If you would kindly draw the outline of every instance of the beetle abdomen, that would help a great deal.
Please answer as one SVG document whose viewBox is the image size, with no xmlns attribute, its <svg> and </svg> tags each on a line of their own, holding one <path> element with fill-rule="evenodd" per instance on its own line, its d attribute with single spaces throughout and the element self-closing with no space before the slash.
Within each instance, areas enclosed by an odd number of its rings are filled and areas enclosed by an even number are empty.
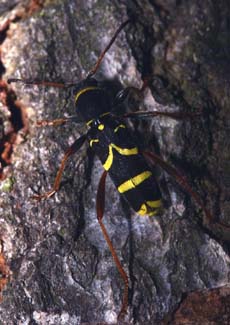
<svg viewBox="0 0 230 325">
<path fill-rule="evenodd" d="M 107 170 L 118 191 L 129 203 L 134 210 L 141 215 L 154 215 L 158 213 L 161 207 L 161 196 L 159 188 L 155 179 L 147 163 L 142 155 L 139 151 L 132 134 L 126 127 L 126 125 L 118 119 L 116 119 L 109 114 L 100 119 L 92 128 L 89 133 L 90 137 L 89 142 L 92 148 L 99 157 L 105 170 Z"/>
</svg>

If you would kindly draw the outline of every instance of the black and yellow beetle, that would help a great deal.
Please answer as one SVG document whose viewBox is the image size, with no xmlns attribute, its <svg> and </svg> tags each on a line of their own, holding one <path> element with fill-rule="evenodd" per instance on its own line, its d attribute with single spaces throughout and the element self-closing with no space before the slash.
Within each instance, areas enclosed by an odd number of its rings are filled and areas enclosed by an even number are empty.
<svg viewBox="0 0 230 325">
<path fill-rule="evenodd" d="M 150 152 L 141 152 L 136 142 L 134 134 L 128 128 L 125 121 L 128 118 L 147 118 L 157 116 L 167 116 L 173 118 L 183 118 L 189 114 L 181 114 L 169 112 L 140 112 L 128 113 L 122 116 L 116 115 L 116 109 L 126 98 L 131 92 L 142 93 L 149 83 L 145 81 L 141 90 L 130 87 L 120 91 L 113 99 L 103 87 L 102 83 L 93 78 L 105 54 L 109 49 L 120 32 L 131 20 L 127 20 L 120 26 L 107 46 L 100 56 L 95 66 L 89 73 L 85 79 L 76 84 L 65 84 L 53 82 L 18 79 L 11 78 L 7 82 L 22 82 L 25 84 L 49 86 L 63 88 L 73 88 L 75 96 L 75 106 L 76 114 L 70 117 L 51 121 L 44 120 L 39 122 L 40 125 L 58 125 L 63 124 L 69 121 L 84 121 L 89 130 L 73 143 L 66 152 L 62 160 L 61 165 L 56 177 L 52 190 L 41 195 L 34 196 L 33 198 L 39 200 L 48 198 L 58 191 L 62 174 L 67 160 L 72 154 L 76 153 L 86 141 L 89 146 L 101 160 L 104 170 L 99 183 L 96 202 L 97 216 L 101 228 L 114 260 L 124 282 L 125 286 L 122 305 L 118 319 L 124 318 L 128 305 L 128 292 L 129 282 L 128 277 L 121 264 L 116 253 L 103 223 L 102 222 L 104 210 L 105 192 L 105 185 L 106 175 L 109 174 L 115 185 L 119 193 L 127 200 L 130 205 L 138 214 L 153 216 L 159 213 L 162 205 L 161 194 L 158 185 L 152 173 L 149 163 L 156 163 L 177 180 L 180 184 L 193 198 L 206 214 L 207 219 L 212 219 L 210 214 L 199 197 L 192 189 L 186 180 L 178 171 L 168 164 L 155 154 Z"/>
</svg>

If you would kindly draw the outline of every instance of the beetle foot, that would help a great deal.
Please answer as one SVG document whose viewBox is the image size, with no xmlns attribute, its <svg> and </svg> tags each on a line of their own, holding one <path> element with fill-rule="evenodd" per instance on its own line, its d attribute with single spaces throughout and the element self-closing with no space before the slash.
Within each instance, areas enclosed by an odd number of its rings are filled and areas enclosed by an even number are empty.
<svg viewBox="0 0 230 325">
<path fill-rule="evenodd" d="M 56 190 L 52 190 L 50 191 L 40 195 L 33 195 L 31 198 L 38 201 L 46 200 L 47 199 L 54 195 L 56 192 Z"/>
</svg>

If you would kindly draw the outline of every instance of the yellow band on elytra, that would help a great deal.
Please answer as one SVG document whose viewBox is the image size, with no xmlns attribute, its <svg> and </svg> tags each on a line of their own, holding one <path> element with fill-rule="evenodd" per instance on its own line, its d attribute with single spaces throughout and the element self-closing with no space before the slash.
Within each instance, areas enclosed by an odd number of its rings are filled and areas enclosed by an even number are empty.
<svg viewBox="0 0 230 325">
<path fill-rule="evenodd" d="M 161 200 L 157 200 L 155 201 L 147 201 L 142 204 L 138 212 L 137 213 L 143 216 L 143 215 L 147 215 L 152 216 L 156 215 L 159 210 L 162 204 Z"/>
<path fill-rule="evenodd" d="M 149 171 L 145 171 L 141 173 L 132 178 L 131 178 L 123 183 L 118 187 L 118 191 L 121 193 L 123 193 L 134 188 L 143 182 L 150 177 L 151 177 L 152 173 Z"/>
<path fill-rule="evenodd" d="M 113 150 L 110 144 L 109 147 L 109 153 L 107 158 L 104 164 L 103 165 L 104 169 L 107 171 L 109 170 L 112 165 L 113 161 Z"/>
<path fill-rule="evenodd" d="M 104 164 L 103 165 L 104 169 L 108 171 L 111 167 L 113 162 L 113 149 L 115 149 L 119 154 L 124 155 L 133 155 L 138 154 L 138 149 L 137 147 L 131 148 L 122 148 L 112 143 L 109 146 L 109 153 L 107 158 Z"/>
<path fill-rule="evenodd" d="M 127 148 L 122 148 L 112 143 L 111 142 L 111 147 L 113 148 L 122 155 L 133 155 L 138 154 L 138 149 L 137 147 L 129 148 L 131 149 Z"/>
</svg>

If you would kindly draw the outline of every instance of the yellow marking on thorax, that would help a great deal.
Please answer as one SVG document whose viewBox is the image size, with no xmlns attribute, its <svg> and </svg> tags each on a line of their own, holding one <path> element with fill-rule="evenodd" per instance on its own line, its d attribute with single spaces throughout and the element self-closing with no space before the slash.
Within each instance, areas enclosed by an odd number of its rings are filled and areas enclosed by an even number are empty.
<svg viewBox="0 0 230 325">
<path fill-rule="evenodd" d="M 84 93 L 91 90 L 99 89 L 101 89 L 95 86 L 90 86 L 92 87 L 88 87 L 84 88 L 77 93 L 75 97 L 75 103 L 76 103 L 80 96 Z"/>
<path fill-rule="evenodd" d="M 143 182 L 150 177 L 151 177 L 152 173 L 149 171 L 145 171 L 141 173 L 132 178 L 131 178 L 123 183 L 119 186 L 118 187 L 118 191 L 121 193 L 123 193 L 130 190 L 134 188 Z"/>
<path fill-rule="evenodd" d="M 98 126 L 98 130 L 103 131 L 105 126 L 103 125 L 105 124 L 99 124 Z"/>
<path fill-rule="evenodd" d="M 120 129 L 118 128 L 125 128 L 127 127 L 123 124 L 118 125 L 114 130 L 114 134 L 115 133 Z"/>
<path fill-rule="evenodd" d="M 133 155 L 138 154 L 138 148 L 136 147 L 130 149 L 126 148 L 121 148 L 118 146 L 112 143 L 109 146 L 109 153 L 107 158 L 104 164 L 103 165 L 104 169 L 108 171 L 111 167 L 113 162 L 113 149 L 115 149 L 119 154 L 124 155 Z"/>
<path fill-rule="evenodd" d="M 91 139 L 89 145 L 90 143 L 90 147 L 94 146 L 93 145 L 93 143 L 98 143 L 99 141 L 99 139 Z"/>
<path fill-rule="evenodd" d="M 141 215 L 142 216 L 146 215 L 151 216 L 153 216 L 157 214 L 159 210 L 159 209 L 162 205 L 162 204 L 161 200 L 158 200 L 154 201 L 147 201 L 142 204 L 141 207 L 137 213 Z"/>
<path fill-rule="evenodd" d="M 93 119 L 89 120 L 86 124 L 87 126 L 91 126 L 89 125 L 95 120 Z M 110 112 L 106 112 L 102 114 L 101 113 L 100 117 L 103 117 L 109 114 L 110 114 Z M 96 86 L 95 88 L 97 88 Z M 79 96 L 80 96 L 80 95 L 79 94 Z"/>
<path fill-rule="evenodd" d="M 90 125 L 93 121 L 93 119 L 89 120 L 86 124 L 87 126 L 91 126 Z"/>
</svg>

